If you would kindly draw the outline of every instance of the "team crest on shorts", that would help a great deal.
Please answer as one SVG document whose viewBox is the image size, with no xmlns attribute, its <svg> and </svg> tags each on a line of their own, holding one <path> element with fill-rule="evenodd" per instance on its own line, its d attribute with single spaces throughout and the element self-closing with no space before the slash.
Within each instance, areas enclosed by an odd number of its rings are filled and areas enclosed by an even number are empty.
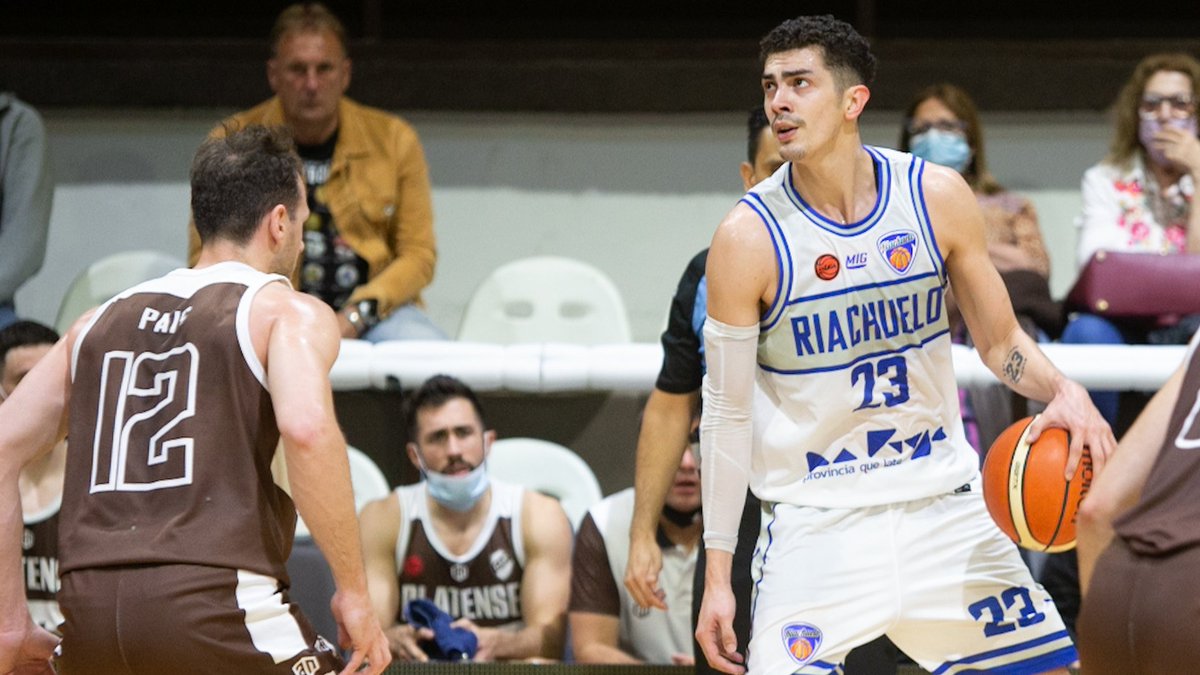
<svg viewBox="0 0 1200 675">
<path fill-rule="evenodd" d="M 815 626 L 805 623 L 794 623 L 783 626 L 781 633 L 782 641 L 792 659 L 799 665 L 805 665 L 814 657 L 822 641 L 822 632 Z"/>
<path fill-rule="evenodd" d="M 877 247 L 884 260 L 893 270 L 902 275 L 907 273 L 911 267 L 916 255 L 918 240 L 916 233 L 910 230 L 901 230 L 886 234 L 878 240 Z"/>
</svg>

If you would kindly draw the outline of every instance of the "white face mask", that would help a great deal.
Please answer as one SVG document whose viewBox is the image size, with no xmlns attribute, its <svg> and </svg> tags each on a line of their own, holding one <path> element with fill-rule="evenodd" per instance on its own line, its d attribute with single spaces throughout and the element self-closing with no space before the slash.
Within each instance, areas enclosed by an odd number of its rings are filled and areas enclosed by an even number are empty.
<svg viewBox="0 0 1200 675">
<path fill-rule="evenodd" d="M 464 512 L 472 508 L 487 490 L 490 484 L 486 469 L 486 461 L 464 475 L 449 475 L 429 470 L 418 450 L 417 454 L 423 476 L 430 496 L 441 505 L 453 511 Z"/>
</svg>

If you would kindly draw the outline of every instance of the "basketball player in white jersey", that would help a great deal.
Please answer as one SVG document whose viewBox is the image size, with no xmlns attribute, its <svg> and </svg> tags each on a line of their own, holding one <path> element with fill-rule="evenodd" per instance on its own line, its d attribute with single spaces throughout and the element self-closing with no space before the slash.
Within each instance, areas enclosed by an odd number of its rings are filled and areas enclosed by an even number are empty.
<svg viewBox="0 0 1200 675">
<path fill-rule="evenodd" d="M 703 393 L 702 474 L 708 567 L 697 635 L 711 664 L 729 673 L 744 672 L 731 627 L 735 604 L 728 582 L 746 483 L 763 502 L 763 523 L 757 551 L 748 666 L 751 673 L 835 674 L 851 648 L 884 634 L 925 669 L 940 673 L 995 671 L 1014 673 L 1065 672 L 1076 651 L 1048 594 L 1034 582 L 1015 548 L 990 520 L 980 495 L 977 457 L 963 435 L 942 295 L 951 282 L 981 357 L 1003 382 L 1022 395 L 1049 403 L 1031 436 L 1050 426 L 1068 428 L 1072 445 L 1065 475 L 1074 476 L 1086 446 L 1097 471 L 1115 444 L 1110 430 L 1079 385 L 1063 377 L 1018 326 L 1001 280 L 989 261 L 975 196 L 957 173 L 895 151 L 863 146 L 857 123 L 869 97 L 876 62 L 865 40 L 845 23 L 827 16 L 790 19 L 762 39 L 764 106 L 787 164 L 747 193 L 715 232 L 708 260 L 707 374 Z"/>
<path fill-rule="evenodd" d="M 341 342 L 333 313 L 324 303 L 290 289 L 286 276 L 298 261 L 307 209 L 299 159 L 285 130 L 252 126 L 203 143 L 192 166 L 192 208 L 204 244 L 197 265 L 133 287 L 79 320 L 25 378 L 0 409 L 0 621 L 0 672 L 48 673 L 56 638 L 31 622 L 18 569 L 21 516 L 17 486 L 19 469 L 47 452 L 70 429 L 59 531 L 60 602 L 66 619 L 56 662 L 62 673 L 120 675 L 235 672 L 294 674 L 382 673 L 391 658 L 368 597 L 344 441 L 334 415 L 329 373 Z M 337 589 L 332 601 L 342 647 L 352 652 L 346 665 L 329 641 L 315 633 L 287 597 L 285 562 L 299 509 L 330 565 Z M 274 484 L 268 467 L 281 440 L 289 471 L 292 499 Z"/>
</svg>

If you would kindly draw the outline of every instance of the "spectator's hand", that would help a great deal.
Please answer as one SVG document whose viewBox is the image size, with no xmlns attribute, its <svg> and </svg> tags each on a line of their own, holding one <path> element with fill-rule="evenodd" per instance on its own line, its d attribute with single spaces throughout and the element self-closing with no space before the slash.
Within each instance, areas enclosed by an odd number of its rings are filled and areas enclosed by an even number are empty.
<svg viewBox="0 0 1200 675">
<path fill-rule="evenodd" d="M 695 635 L 711 667 L 722 672 L 737 675 L 744 673 L 743 656 L 737 652 L 737 638 L 732 626 L 736 605 L 733 593 L 729 585 L 719 588 L 706 585 L 703 598 Z"/>
<path fill-rule="evenodd" d="M 474 661 L 479 662 L 489 662 L 495 660 L 496 646 L 504 631 L 492 628 L 481 628 L 468 619 L 462 618 L 453 622 L 451 626 L 457 628 L 465 628 L 475 634 L 477 639 L 477 646 Z"/>
<path fill-rule="evenodd" d="M 434 631 L 429 628 L 417 628 L 409 624 L 399 624 L 384 630 L 390 650 L 394 657 L 400 661 L 411 662 L 425 662 L 429 660 L 427 655 L 419 645 L 420 642 L 433 640 L 435 636 Z"/>
<path fill-rule="evenodd" d="M 1098 475 L 1102 470 L 1108 457 L 1116 449 L 1116 441 L 1110 427 L 1092 403 L 1086 391 L 1076 382 L 1065 380 L 1063 385 L 1041 414 L 1031 423 L 1028 439 L 1029 444 L 1035 442 L 1044 429 L 1054 427 L 1065 428 L 1068 432 L 1070 444 L 1065 476 L 1068 480 L 1074 478 L 1085 448 L 1090 453 L 1094 474 Z"/>
<path fill-rule="evenodd" d="M 633 537 L 631 541 L 627 561 L 624 583 L 636 603 L 643 609 L 654 608 L 666 611 L 665 592 L 659 587 L 658 580 L 662 565 L 661 550 L 656 541 L 643 537 Z"/>
<path fill-rule="evenodd" d="M 340 333 L 342 338 L 347 339 L 357 339 L 360 337 L 357 328 L 350 322 L 346 311 L 340 311 L 336 313 Z"/>
<path fill-rule="evenodd" d="M 59 641 L 58 637 L 34 624 L 30 619 L 22 631 L 10 633 L 0 633 L 0 673 L 16 675 L 54 675 L 50 660 Z"/>
<path fill-rule="evenodd" d="M 359 673 L 378 675 L 389 665 L 392 659 L 388 646 L 388 642 L 375 615 L 369 599 L 365 594 L 354 594 L 338 590 L 331 599 L 331 609 L 338 625 L 339 643 L 342 649 L 351 651 L 350 659 L 340 675 Z"/>
<path fill-rule="evenodd" d="M 679 666 L 687 666 L 692 667 L 696 664 L 693 656 L 689 654 L 674 653 L 671 656 L 672 665 Z"/>
<path fill-rule="evenodd" d="M 1194 134 L 1185 130 L 1172 127 L 1166 127 L 1155 134 L 1152 142 L 1162 151 L 1165 158 L 1182 170 L 1200 178 L 1200 139 Z"/>
</svg>

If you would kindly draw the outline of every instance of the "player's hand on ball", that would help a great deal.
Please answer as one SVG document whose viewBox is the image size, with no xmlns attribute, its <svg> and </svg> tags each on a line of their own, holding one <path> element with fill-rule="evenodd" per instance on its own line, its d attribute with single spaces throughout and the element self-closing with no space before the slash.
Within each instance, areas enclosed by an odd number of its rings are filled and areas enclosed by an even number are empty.
<svg viewBox="0 0 1200 675">
<path fill-rule="evenodd" d="M 1066 379 L 1044 411 L 1034 421 L 1029 430 L 1028 443 L 1036 443 L 1043 430 L 1054 427 L 1066 429 L 1070 439 L 1069 455 L 1064 474 L 1067 480 L 1074 478 L 1082 459 L 1085 447 L 1090 453 L 1093 471 L 1097 476 L 1102 471 L 1108 456 L 1116 449 L 1116 440 L 1109 425 L 1095 407 L 1085 389 L 1077 383 Z"/>
</svg>

